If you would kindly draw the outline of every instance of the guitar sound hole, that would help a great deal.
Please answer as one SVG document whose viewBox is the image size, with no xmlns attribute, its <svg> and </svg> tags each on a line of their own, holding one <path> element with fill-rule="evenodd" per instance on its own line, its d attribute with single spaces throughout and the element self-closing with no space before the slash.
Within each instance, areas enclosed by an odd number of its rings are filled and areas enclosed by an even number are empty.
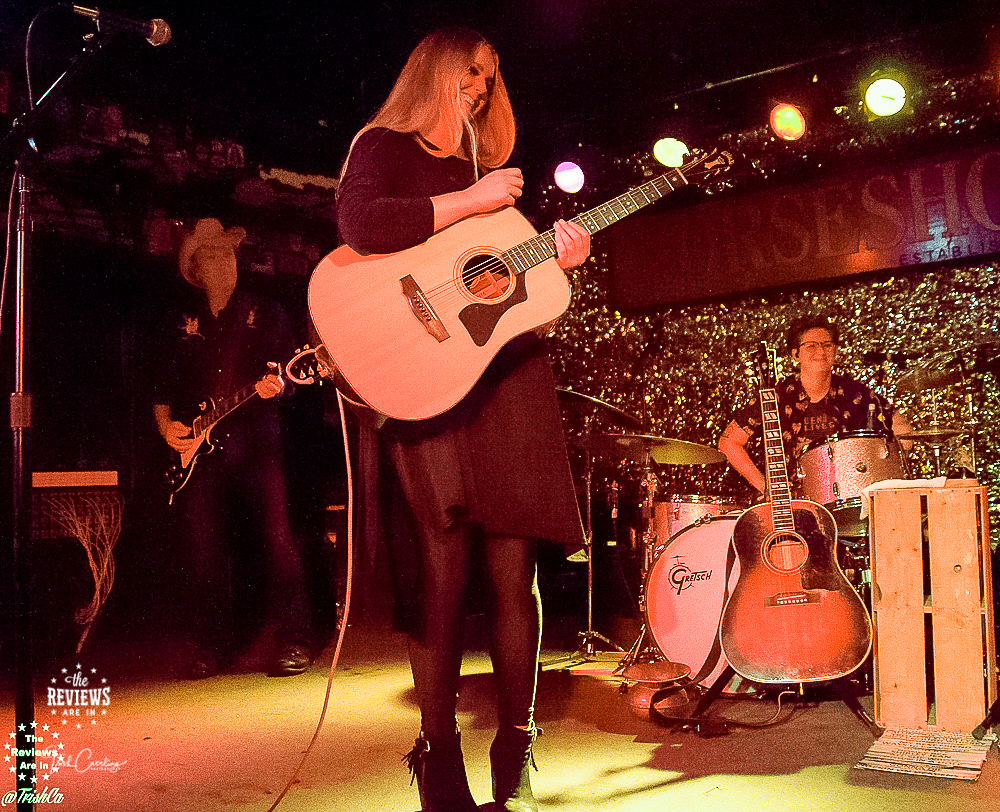
<svg viewBox="0 0 1000 812">
<path fill-rule="evenodd" d="M 487 254 L 475 254 L 464 263 L 462 273 L 462 283 L 471 295 L 478 300 L 492 301 L 501 299 L 506 296 L 511 287 L 513 280 L 512 274 L 506 266 L 498 257 Z"/>
<path fill-rule="evenodd" d="M 776 533 L 768 538 L 764 543 L 762 551 L 762 559 L 769 568 L 781 574 L 789 574 L 799 571 L 804 565 L 808 557 L 808 548 L 804 540 L 797 535 L 789 533 Z"/>
</svg>

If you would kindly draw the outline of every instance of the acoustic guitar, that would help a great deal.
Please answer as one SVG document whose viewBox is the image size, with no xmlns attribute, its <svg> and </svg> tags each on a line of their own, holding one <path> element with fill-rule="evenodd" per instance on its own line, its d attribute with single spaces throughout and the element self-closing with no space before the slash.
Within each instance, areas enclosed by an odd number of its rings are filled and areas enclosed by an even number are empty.
<svg viewBox="0 0 1000 812">
<path fill-rule="evenodd" d="M 824 506 L 809 501 L 792 499 L 786 468 L 775 389 L 775 355 L 765 344 L 762 349 L 760 392 L 768 501 L 751 507 L 738 517 L 732 540 L 741 566 L 739 579 L 723 611 L 720 627 L 720 641 L 724 654 L 737 674 L 760 683 L 802 683 L 834 679 L 851 673 L 863 663 L 872 645 L 872 628 L 867 609 L 837 563 L 837 533 L 835 520 Z"/>
<path fill-rule="evenodd" d="M 406 420 L 427 419 L 452 407 L 466 395 L 501 348 L 512 338 L 555 320 L 570 305 L 571 284 L 557 264 L 553 229 L 539 235 L 518 211 L 507 206 L 495 212 L 470 216 L 436 233 L 425 242 L 395 254 L 361 255 L 345 245 L 332 252 L 316 266 L 308 286 L 309 309 L 316 329 L 346 383 L 358 397 L 383 415 Z M 730 153 L 697 154 L 687 165 L 669 171 L 572 220 L 593 234 L 699 178 L 711 177 L 732 164 Z"/>
</svg>

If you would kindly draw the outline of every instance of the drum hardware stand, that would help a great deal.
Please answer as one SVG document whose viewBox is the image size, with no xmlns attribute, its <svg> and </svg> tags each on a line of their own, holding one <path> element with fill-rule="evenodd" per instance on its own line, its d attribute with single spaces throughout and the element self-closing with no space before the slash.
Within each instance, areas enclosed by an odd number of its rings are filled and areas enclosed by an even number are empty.
<svg viewBox="0 0 1000 812">
<path fill-rule="evenodd" d="M 700 699 L 690 715 L 683 717 L 675 717 L 659 714 L 666 720 L 683 729 L 692 729 L 703 735 L 717 735 L 726 732 L 726 724 L 735 722 L 729 720 L 705 717 L 706 712 L 722 693 L 725 688 L 736 675 L 735 669 L 728 664 L 704 695 Z M 860 703 L 857 692 L 849 687 L 849 678 L 845 676 L 828 682 L 829 686 L 838 700 L 842 701 L 862 723 L 867 726 L 875 738 L 879 738 L 884 731 L 865 710 Z M 804 695 L 805 683 L 773 683 L 780 684 L 797 685 L 800 697 Z"/>
<path fill-rule="evenodd" d="M 644 620 L 636 640 L 613 673 L 623 677 L 623 688 L 630 682 L 646 682 L 667 683 L 689 676 L 689 667 L 671 661 L 663 655 L 656 643 L 648 640 L 648 628 Z M 643 584 L 653 562 L 654 554 L 658 539 L 655 530 L 655 497 L 659 487 L 659 482 L 651 466 L 651 455 L 648 448 L 645 452 L 642 484 L 644 495 L 641 516 L 643 524 L 642 542 L 643 556 L 641 579 Z M 643 589 L 639 597 L 639 611 L 645 616 L 645 597 Z"/>
<path fill-rule="evenodd" d="M 587 571 L 587 631 L 579 633 L 580 643 L 577 653 L 587 659 L 595 659 L 596 649 L 594 640 L 599 640 L 619 651 L 623 650 L 605 636 L 594 630 L 593 625 L 593 537 L 591 496 L 592 476 L 592 455 L 586 451 L 585 480 L 585 504 Z"/>
<path fill-rule="evenodd" d="M 593 537 L 591 496 L 592 474 L 592 455 L 585 449 L 585 473 L 584 520 L 585 524 L 584 549 L 587 565 L 587 630 L 579 633 L 580 643 L 575 651 L 570 654 L 542 664 L 542 668 L 550 668 L 562 665 L 566 666 L 599 659 L 599 651 L 595 644 L 597 639 L 612 647 L 614 656 L 623 649 L 593 628 L 593 585 L 594 581 L 593 562 Z M 617 503 L 613 507 L 613 513 L 617 513 Z"/>
</svg>

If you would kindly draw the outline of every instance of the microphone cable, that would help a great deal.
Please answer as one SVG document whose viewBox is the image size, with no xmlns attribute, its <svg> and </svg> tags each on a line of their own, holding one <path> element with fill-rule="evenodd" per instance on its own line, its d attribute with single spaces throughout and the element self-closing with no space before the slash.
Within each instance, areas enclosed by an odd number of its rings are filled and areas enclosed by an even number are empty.
<svg viewBox="0 0 1000 812">
<path fill-rule="evenodd" d="M 313 736 L 302 757 L 283 788 L 266 812 L 274 812 L 292 786 L 319 737 L 324 725 L 330 699 L 334 674 L 339 662 L 342 646 L 348 623 L 352 593 L 354 532 L 353 528 L 354 496 L 352 469 L 345 415 L 344 402 L 340 389 L 336 389 L 344 446 L 348 499 L 346 508 L 347 514 L 347 566 L 344 610 L 332 661 L 328 675 L 323 705 Z"/>
</svg>

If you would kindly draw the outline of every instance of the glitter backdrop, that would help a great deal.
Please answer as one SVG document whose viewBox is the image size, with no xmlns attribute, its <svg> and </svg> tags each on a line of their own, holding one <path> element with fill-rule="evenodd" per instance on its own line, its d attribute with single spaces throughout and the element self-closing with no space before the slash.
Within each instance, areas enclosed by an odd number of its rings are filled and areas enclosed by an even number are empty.
<svg viewBox="0 0 1000 812">
<path fill-rule="evenodd" d="M 935 423 L 964 432 L 941 447 L 938 461 L 930 444 L 917 442 L 908 457 L 911 477 L 932 477 L 937 470 L 955 476 L 970 468 L 988 489 L 994 547 L 1000 530 L 1000 386 L 1000 343 L 996 343 L 1000 306 L 1000 262 L 990 258 L 895 269 L 801 288 L 687 306 L 674 306 L 639 315 L 615 312 L 610 296 L 613 271 L 599 235 L 595 236 L 593 256 L 576 273 L 574 303 L 552 331 L 551 354 L 559 385 L 593 396 L 642 421 L 641 433 L 700 443 L 714 448 L 734 409 L 753 394 L 752 363 L 763 339 L 783 353 L 785 325 L 802 314 L 822 314 L 841 325 L 838 370 L 863 381 L 902 409 L 916 430 Z M 963 76 L 945 76 L 927 84 L 910 117 L 871 128 L 857 100 L 836 108 L 825 124 L 801 142 L 780 142 L 766 126 L 725 134 L 700 148 L 723 147 L 738 156 L 743 170 L 727 174 L 707 195 L 794 182 L 870 160 L 891 162 L 923 154 L 944 154 L 967 146 L 1000 143 L 997 72 L 989 68 Z M 542 194 L 540 222 L 572 217 L 663 171 L 647 151 L 627 157 L 593 156 L 601 168 L 582 194 L 570 197 L 551 187 Z M 725 463 L 709 465 L 653 465 L 661 498 L 677 493 L 752 500 L 753 490 Z M 638 431 L 625 427 L 607 411 L 565 403 L 563 409 L 574 468 L 583 471 L 587 436 Z M 594 458 L 592 495 L 596 505 L 606 498 L 613 482 L 621 483 L 624 499 L 641 500 L 642 465 L 601 456 Z M 970 371 L 963 382 L 917 391 L 896 391 L 907 371 L 924 365 L 953 368 L 962 361 Z M 792 371 L 791 358 L 779 356 L 779 376 Z"/>
<path fill-rule="evenodd" d="M 574 305 L 553 331 L 552 357 L 559 385 L 591 395 L 642 420 L 644 433 L 714 446 L 730 418 L 733 405 L 749 397 L 754 387 L 749 371 L 761 340 L 782 348 L 785 326 L 802 313 L 824 314 L 842 326 L 839 370 L 860 379 L 903 409 L 916 429 L 929 425 L 936 409 L 938 423 L 973 431 L 948 441 L 941 451 L 944 471 L 957 473 L 974 437 L 978 478 L 989 487 L 992 526 L 996 527 L 998 498 L 1000 390 L 994 372 L 972 372 L 967 383 L 913 393 L 895 391 L 906 362 L 864 363 L 865 353 L 903 354 L 926 361 L 947 362 L 959 354 L 990 356 L 1000 317 L 1000 269 L 995 265 L 943 266 L 898 272 L 822 290 L 800 290 L 719 303 L 665 309 L 657 314 L 632 317 L 611 310 L 606 300 L 607 278 L 606 258 L 598 252 L 578 277 Z M 680 465 L 654 466 L 664 494 L 726 495 L 746 500 L 752 493 L 741 478 L 724 463 L 704 466 Z M 583 454 L 577 446 L 585 433 L 626 433 L 601 410 L 567 408 L 567 424 L 574 454 Z M 605 459 L 595 461 L 595 489 L 598 495 L 615 478 L 638 487 L 639 465 Z M 932 447 L 918 442 L 910 456 L 912 477 L 933 476 Z M 779 374 L 791 372 L 790 358 L 780 359 Z"/>
</svg>

